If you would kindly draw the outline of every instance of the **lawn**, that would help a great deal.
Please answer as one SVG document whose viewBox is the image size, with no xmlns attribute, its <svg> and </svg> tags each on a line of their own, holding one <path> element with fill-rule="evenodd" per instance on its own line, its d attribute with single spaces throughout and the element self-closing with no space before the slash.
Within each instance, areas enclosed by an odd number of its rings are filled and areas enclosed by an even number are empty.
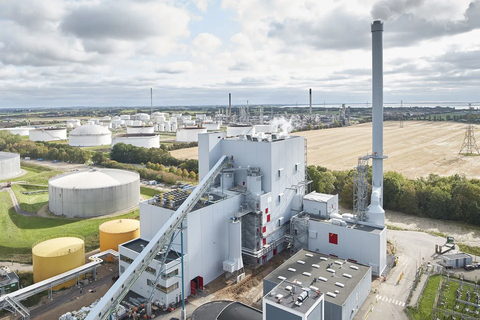
<svg viewBox="0 0 480 320">
<path fill-rule="evenodd" d="M 415 320 L 419 320 L 432 319 L 432 315 L 433 305 L 438 288 L 440 282 L 441 276 L 437 275 L 435 276 L 431 276 L 427 285 L 420 299 L 419 304 L 417 309 L 409 307 L 408 309 Z"/>
<path fill-rule="evenodd" d="M 146 187 L 141 186 L 140 189 L 140 193 L 143 198 L 151 198 L 155 196 L 157 194 L 161 193 L 161 191 L 152 188 Z"/>
<path fill-rule="evenodd" d="M 0 261 L 14 261 L 26 263 L 31 263 L 31 246 L 37 241 L 55 236 L 76 235 L 82 236 L 85 240 L 86 250 L 87 252 L 99 247 L 98 238 L 98 228 L 101 223 L 109 220 L 123 218 L 139 218 L 138 209 L 123 215 L 111 218 L 72 219 L 58 218 L 27 217 L 17 214 L 13 208 L 9 194 L 6 192 L 0 192 L 0 229 L 2 232 L 0 235 Z"/>
<path fill-rule="evenodd" d="M 25 185 L 13 184 L 12 189 L 16 196 L 20 206 L 22 209 L 28 212 L 38 212 L 44 205 L 48 203 L 49 197 L 48 193 L 48 187 L 44 187 Z M 30 192 L 41 191 L 43 190 L 47 190 L 47 192 L 43 193 L 29 194 L 25 194 L 22 192 Z"/>
</svg>

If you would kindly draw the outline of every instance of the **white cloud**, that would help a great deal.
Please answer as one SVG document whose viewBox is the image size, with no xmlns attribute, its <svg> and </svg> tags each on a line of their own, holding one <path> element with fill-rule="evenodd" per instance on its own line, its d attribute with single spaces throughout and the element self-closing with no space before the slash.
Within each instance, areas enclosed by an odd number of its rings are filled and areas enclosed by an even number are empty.
<svg viewBox="0 0 480 320">
<path fill-rule="evenodd" d="M 213 52 L 217 50 L 222 44 L 222 43 L 221 39 L 212 34 L 208 33 L 200 33 L 192 42 L 193 45 L 197 50 L 205 52 Z"/>
</svg>

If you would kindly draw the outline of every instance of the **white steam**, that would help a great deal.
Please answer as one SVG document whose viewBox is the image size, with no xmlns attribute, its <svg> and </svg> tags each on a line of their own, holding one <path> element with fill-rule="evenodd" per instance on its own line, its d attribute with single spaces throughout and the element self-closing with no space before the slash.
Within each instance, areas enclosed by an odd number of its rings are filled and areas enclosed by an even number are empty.
<svg viewBox="0 0 480 320">
<path fill-rule="evenodd" d="M 285 135 L 287 135 L 293 130 L 293 126 L 292 125 L 291 120 L 288 120 L 282 117 L 280 118 L 274 118 L 270 123 L 279 129 L 279 132 L 281 132 Z"/>
</svg>

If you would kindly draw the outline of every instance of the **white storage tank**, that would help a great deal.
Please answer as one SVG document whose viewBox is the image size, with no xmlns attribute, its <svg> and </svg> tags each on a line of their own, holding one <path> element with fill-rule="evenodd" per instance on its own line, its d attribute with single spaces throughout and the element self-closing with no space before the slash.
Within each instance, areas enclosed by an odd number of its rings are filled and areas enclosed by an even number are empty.
<svg viewBox="0 0 480 320">
<path fill-rule="evenodd" d="M 15 153 L 4 152 L 0 152 L 0 180 L 8 179 L 17 176 L 21 174 L 20 163 L 20 155 Z"/>
<path fill-rule="evenodd" d="M 122 115 L 121 114 L 120 119 L 125 120 L 130 120 L 130 115 Z"/>
<path fill-rule="evenodd" d="M 152 148 L 160 148 L 160 139 L 158 134 L 151 133 L 139 134 L 121 134 L 113 137 L 112 147 L 118 143 L 123 143 L 132 145 L 137 147 Z"/>
<path fill-rule="evenodd" d="M 33 141 L 44 141 L 48 142 L 51 141 L 55 141 L 66 140 L 67 138 L 67 130 L 65 127 L 61 128 L 50 127 L 52 128 L 42 128 L 34 129 L 29 131 L 29 139 Z"/>
<path fill-rule="evenodd" d="M 133 120 L 125 120 L 124 124 L 127 126 L 132 126 L 133 124 Z"/>
<path fill-rule="evenodd" d="M 63 215 L 67 217 L 90 217 L 111 214 L 131 209 L 138 205 L 140 197 L 140 179 L 138 173 L 124 170 L 112 169 L 106 169 L 94 170 L 89 170 L 73 172 L 51 178 L 49 181 L 49 210 L 56 215 Z"/>
<path fill-rule="evenodd" d="M 171 127 L 170 123 L 165 123 L 165 131 L 168 132 L 172 131 L 171 128 Z"/>
<path fill-rule="evenodd" d="M 102 119 L 102 120 L 107 121 L 111 121 L 111 117 L 109 116 L 104 116 Z"/>
<path fill-rule="evenodd" d="M 236 125 L 231 125 L 227 126 L 227 137 L 231 137 L 238 136 L 241 134 L 247 134 L 251 135 L 255 134 L 255 129 L 253 126 L 247 125 L 243 125 L 240 124 Z"/>
<path fill-rule="evenodd" d="M 270 124 L 264 124 L 260 125 L 255 125 L 255 132 L 258 133 L 262 132 L 265 133 L 274 133 L 278 132 L 278 126 Z"/>
<path fill-rule="evenodd" d="M 143 124 L 144 123 L 140 120 L 133 120 L 132 126 L 142 126 Z"/>
<path fill-rule="evenodd" d="M 106 145 L 111 145 L 111 132 L 106 127 L 99 125 L 92 124 L 88 124 L 77 128 L 71 131 L 69 137 L 69 145 L 73 146 L 84 147 Z"/>
<path fill-rule="evenodd" d="M 212 131 L 219 130 L 220 128 L 220 123 L 211 121 L 204 121 L 202 124 L 202 126 L 206 128 L 207 130 Z"/>
<path fill-rule="evenodd" d="M 154 127 L 152 126 L 138 126 L 132 125 L 134 126 L 127 126 L 127 134 L 138 134 L 142 133 L 149 134 L 153 134 L 154 132 Z"/>
<path fill-rule="evenodd" d="M 145 121 L 150 120 L 150 115 L 143 113 L 139 113 L 136 115 L 138 120 Z"/>
<path fill-rule="evenodd" d="M 171 117 L 169 120 L 170 124 L 177 123 L 178 121 L 179 120 L 175 117 Z"/>
<path fill-rule="evenodd" d="M 168 131 L 176 132 L 177 130 L 177 123 L 172 123 L 170 127 L 170 131 L 169 129 Z"/>
<path fill-rule="evenodd" d="M 207 129 L 206 128 L 198 127 L 185 127 L 177 130 L 176 137 L 176 141 L 181 142 L 198 142 L 198 134 L 203 133 L 207 133 Z"/>
<path fill-rule="evenodd" d="M 8 128 L 2 129 L 0 130 L 5 130 L 10 132 L 12 134 L 23 136 L 29 136 L 30 129 L 31 130 L 35 129 L 36 128 L 28 127 L 15 127 L 13 128 Z"/>
<path fill-rule="evenodd" d="M 158 129 L 160 132 L 164 132 L 165 130 L 165 124 L 163 123 L 159 123 L 158 125 Z"/>
</svg>

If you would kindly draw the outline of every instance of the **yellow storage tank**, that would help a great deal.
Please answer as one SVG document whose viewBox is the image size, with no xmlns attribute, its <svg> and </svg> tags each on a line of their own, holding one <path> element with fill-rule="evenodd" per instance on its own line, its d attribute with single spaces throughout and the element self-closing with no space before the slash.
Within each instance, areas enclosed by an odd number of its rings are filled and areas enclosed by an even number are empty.
<svg viewBox="0 0 480 320">
<path fill-rule="evenodd" d="M 99 231 L 100 251 L 105 251 L 111 249 L 118 251 L 118 246 L 123 243 L 137 238 L 140 236 L 140 221 L 132 219 L 119 219 L 105 222 L 99 226 Z"/>
<path fill-rule="evenodd" d="M 85 249 L 84 242 L 82 239 L 74 237 L 61 237 L 44 241 L 36 245 L 32 248 L 33 262 L 33 268 L 34 282 L 36 283 L 78 267 L 85 264 Z M 76 280 L 74 279 L 52 288 L 56 290 L 64 287 L 68 287 L 75 284 Z"/>
</svg>

